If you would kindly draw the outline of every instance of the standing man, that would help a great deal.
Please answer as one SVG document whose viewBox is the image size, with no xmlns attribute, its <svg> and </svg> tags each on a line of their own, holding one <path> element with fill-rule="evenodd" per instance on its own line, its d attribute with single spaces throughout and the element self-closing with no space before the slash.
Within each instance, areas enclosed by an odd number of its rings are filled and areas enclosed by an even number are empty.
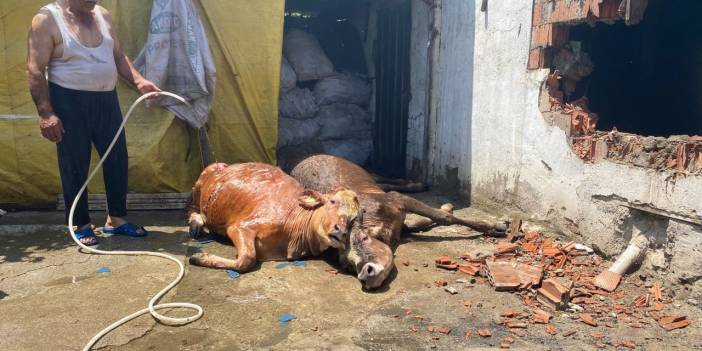
<svg viewBox="0 0 702 351">
<path fill-rule="evenodd" d="M 39 125 L 43 136 L 57 145 L 58 160 L 66 210 L 66 220 L 73 201 L 87 177 L 91 156 L 93 143 L 102 156 L 123 121 L 116 91 L 118 75 L 142 94 L 160 89 L 140 75 L 122 49 L 115 33 L 109 13 L 94 0 L 58 0 L 40 9 L 33 19 L 28 38 L 28 59 L 27 66 L 30 91 L 40 116 Z M 146 230 L 126 221 L 126 205 L 128 158 L 125 136 L 123 132 L 103 166 L 104 179 L 108 205 L 108 215 L 103 232 L 139 237 L 147 235 Z M 76 235 L 84 245 L 98 245 L 89 214 L 87 196 L 85 192 L 79 201 L 72 221 L 77 227 Z"/>
</svg>

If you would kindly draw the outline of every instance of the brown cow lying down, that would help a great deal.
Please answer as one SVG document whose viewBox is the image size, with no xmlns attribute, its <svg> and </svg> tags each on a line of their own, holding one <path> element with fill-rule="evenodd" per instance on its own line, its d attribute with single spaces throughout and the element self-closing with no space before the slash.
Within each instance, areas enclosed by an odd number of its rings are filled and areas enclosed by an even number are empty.
<svg viewBox="0 0 702 351">
<path fill-rule="evenodd" d="M 395 192 L 384 192 L 369 174 L 362 168 L 349 161 L 338 157 L 326 155 L 317 155 L 306 158 L 296 165 L 290 174 L 306 188 L 324 192 L 341 186 L 357 193 L 361 206 L 364 210 L 364 234 L 358 238 L 370 237 L 379 240 L 387 246 L 387 250 L 381 250 L 375 245 L 374 251 L 391 251 L 390 246 L 398 243 L 404 226 L 407 212 L 427 217 L 439 225 L 447 225 L 460 224 L 484 233 L 498 233 L 506 230 L 506 225 L 460 219 L 452 215 L 452 211 L 450 205 L 444 209 L 435 209 L 422 202 L 408 196 Z M 355 270 L 366 288 L 378 288 L 394 268 L 392 255 L 383 255 L 384 260 L 374 257 L 374 264 L 365 264 L 360 267 L 354 262 L 372 262 L 368 257 L 357 258 L 357 252 L 351 250 L 341 251 L 340 260 L 343 264 L 350 261 L 347 267 Z M 405 228 L 411 230 L 418 228 Z"/>
<path fill-rule="evenodd" d="M 237 258 L 232 260 L 200 252 L 190 257 L 190 263 L 207 267 L 229 269 L 245 272 L 251 270 L 258 261 L 279 260 L 293 260 L 318 255 L 330 247 L 345 251 L 349 229 L 360 210 L 358 199 L 353 191 L 346 190 L 330 191 L 323 194 L 303 188 L 298 182 L 278 168 L 266 164 L 250 163 L 228 165 L 220 163 L 208 166 L 202 173 L 193 188 L 193 198 L 189 217 L 190 235 L 197 238 L 205 227 L 211 232 L 228 236 L 237 249 Z"/>
</svg>

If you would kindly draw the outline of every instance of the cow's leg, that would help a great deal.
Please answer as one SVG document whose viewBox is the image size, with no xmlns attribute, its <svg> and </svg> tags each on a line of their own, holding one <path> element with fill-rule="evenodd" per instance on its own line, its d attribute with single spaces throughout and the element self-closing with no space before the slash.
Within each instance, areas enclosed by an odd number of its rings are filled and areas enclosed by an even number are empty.
<svg viewBox="0 0 702 351">
<path fill-rule="evenodd" d="M 479 221 L 467 220 L 455 217 L 450 213 L 432 207 L 420 201 L 405 195 L 395 192 L 389 192 L 388 195 L 392 201 L 400 205 L 406 212 L 420 215 L 429 218 L 439 225 L 452 225 L 456 224 L 466 226 L 475 230 L 486 234 L 499 235 L 503 234 L 507 228 L 503 223 L 491 224 L 484 221 Z"/>
<path fill-rule="evenodd" d="M 190 214 L 188 222 L 189 228 L 189 234 L 191 238 L 196 239 L 202 236 L 202 231 L 205 224 L 205 217 L 201 214 L 197 212 L 193 211 Z"/>
<path fill-rule="evenodd" d="M 406 219 L 403 226 L 403 231 L 409 233 L 413 233 L 425 231 L 429 229 L 436 224 L 435 221 L 429 218 L 422 217 L 415 219 Z M 453 214 L 453 205 L 448 203 L 441 206 L 440 210 L 445 212 L 451 215 Z"/>
<path fill-rule="evenodd" d="M 393 191 L 405 193 L 417 193 L 426 191 L 427 189 L 426 185 L 422 183 L 416 182 L 409 182 L 404 184 L 379 183 L 378 185 L 383 191 L 388 192 Z"/>
<path fill-rule="evenodd" d="M 199 253 L 195 254 L 190 257 L 190 263 L 196 265 L 205 267 L 235 270 L 241 272 L 246 272 L 251 270 L 256 264 L 256 253 L 254 243 L 255 237 L 255 233 L 248 230 L 242 229 L 232 226 L 227 229 L 227 234 L 234 244 L 237 249 L 237 257 L 235 260 L 223 258 L 215 255 L 204 253 Z"/>
</svg>

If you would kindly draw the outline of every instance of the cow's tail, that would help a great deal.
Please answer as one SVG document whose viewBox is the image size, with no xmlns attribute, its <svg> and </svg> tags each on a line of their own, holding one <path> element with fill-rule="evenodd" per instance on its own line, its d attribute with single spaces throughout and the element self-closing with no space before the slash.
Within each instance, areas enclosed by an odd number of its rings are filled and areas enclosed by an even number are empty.
<svg viewBox="0 0 702 351">
<path fill-rule="evenodd" d="M 201 211 L 201 202 L 202 186 L 213 176 L 227 167 L 229 165 L 222 163 L 215 163 L 206 167 L 202 172 L 192 189 L 191 201 L 188 207 L 188 219 L 189 233 L 192 238 L 199 238 L 206 223 L 206 217 Z"/>
</svg>

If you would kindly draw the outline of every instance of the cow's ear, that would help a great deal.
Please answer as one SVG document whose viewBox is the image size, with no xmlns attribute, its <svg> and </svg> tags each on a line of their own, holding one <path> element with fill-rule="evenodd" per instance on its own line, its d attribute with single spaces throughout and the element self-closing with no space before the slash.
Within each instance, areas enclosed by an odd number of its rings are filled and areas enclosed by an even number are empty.
<svg viewBox="0 0 702 351">
<path fill-rule="evenodd" d="M 306 209 L 311 210 L 323 205 L 324 203 L 323 197 L 317 192 L 312 190 L 304 190 L 298 200 L 300 206 Z"/>
</svg>

